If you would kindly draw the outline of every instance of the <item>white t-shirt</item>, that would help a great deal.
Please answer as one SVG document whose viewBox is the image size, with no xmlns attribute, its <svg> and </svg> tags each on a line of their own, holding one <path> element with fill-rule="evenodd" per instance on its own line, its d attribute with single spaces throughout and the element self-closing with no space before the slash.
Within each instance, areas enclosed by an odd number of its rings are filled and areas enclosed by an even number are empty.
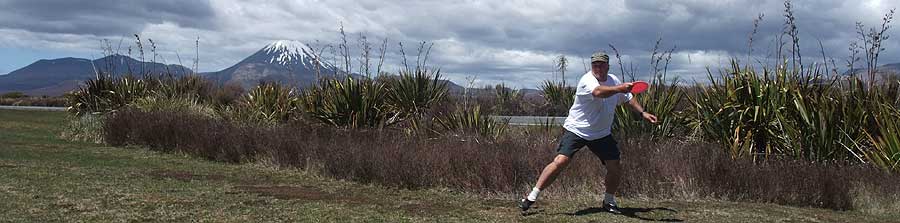
<svg viewBox="0 0 900 223">
<path fill-rule="evenodd" d="M 595 140 L 610 135 L 615 113 L 616 106 L 632 99 L 632 93 L 618 93 L 606 98 L 594 97 L 591 93 L 596 87 L 601 85 L 610 86 L 615 86 L 623 83 L 614 75 L 609 73 L 605 82 L 601 83 L 593 76 L 591 70 L 581 77 L 576 88 L 575 100 L 562 127 L 586 140 Z"/>
</svg>

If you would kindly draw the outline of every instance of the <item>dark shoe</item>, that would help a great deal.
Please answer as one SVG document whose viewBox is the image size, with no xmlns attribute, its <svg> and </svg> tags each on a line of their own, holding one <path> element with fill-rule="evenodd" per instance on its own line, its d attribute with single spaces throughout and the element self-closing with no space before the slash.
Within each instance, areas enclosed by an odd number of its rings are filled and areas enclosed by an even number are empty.
<svg viewBox="0 0 900 223">
<path fill-rule="evenodd" d="M 520 208 L 523 215 L 525 215 L 526 212 L 529 208 L 530 210 L 531 205 L 535 203 L 535 201 L 531 201 L 527 199 L 523 198 L 519 203 L 519 208 Z"/>
<path fill-rule="evenodd" d="M 602 209 L 605 211 L 615 214 L 622 214 L 621 210 L 619 208 L 616 204 L 612 204 L 604 202 L 603 201 Z"/>
</svg>

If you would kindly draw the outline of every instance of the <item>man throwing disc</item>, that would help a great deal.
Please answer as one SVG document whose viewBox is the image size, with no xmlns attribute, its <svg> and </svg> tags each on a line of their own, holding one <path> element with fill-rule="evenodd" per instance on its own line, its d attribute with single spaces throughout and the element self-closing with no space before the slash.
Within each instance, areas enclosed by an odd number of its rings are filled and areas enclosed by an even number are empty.
<svg viewBox="0 0 900 223">
<path fill-rule="evenodd" d="M 617 214 L 621 213 L 617 205 L 614 195 L 618 188 L 621 174 L 620 153 L 616 142 L 611 134 L 611 129 L 614 122 L 615 109 L 617 105 L 625 103 L 632 111 L 641 113 L 643 119 L 652 123 L 657 123 L 657 117 L 645 111 L 630 92 L 633 84 L 629 83 L 624 83 L 614 75 L 608 73 L 609 69 L 609 57 L 603 50 L 593 54 L 591 58 L 591 71 L 581 77 L 576 88 L 575 100 L 562 127 L 567 131 L 561 136 L 556 158 L 544 168 L 539 177 L 535 186 L 527 196 L 520 201 L 520 207 L 523 214 L 535 203 L 540 192 L 550 186 L 561 171 L 566 168 L 575 154 L 583 147 L 587 146 L 592 153 L 597 156 L 606 167 L 605 185 L 606 190 L 602 204 L 604 210 Z"/>
</svg>

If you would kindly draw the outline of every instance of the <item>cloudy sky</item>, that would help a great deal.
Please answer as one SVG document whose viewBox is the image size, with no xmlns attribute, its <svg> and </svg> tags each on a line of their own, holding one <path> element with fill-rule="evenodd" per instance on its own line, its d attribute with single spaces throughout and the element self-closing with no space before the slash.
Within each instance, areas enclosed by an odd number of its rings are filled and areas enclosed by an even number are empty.
<svg viewBox="0 0 900 223">
<path fill-rule="evenodd" d="M 516 87 L 536 88 L 542 80 L 558 78 L 554 71 L 554 58 L 565 54 L 570 60 L 569 74 L 584 74 L 583 59 L 596 50 L 610 50 L 608 44 L 616 45 L 626 63 L 638 68 L 641 75 L 648 72 L 651 51 L 660 37 L 663 49 L 675 48 L 668 74 L 690 82 L 704 80 L 706 66 L 715 69 L 733 57 L 748 58 L 748 39 L 754 18 L 764 15 L 755 38 L 752 57 L 760 61 L 773 57 L 777 39 L 784 27 L 784 2 L 780 0 L 737 1 L 721 0 L 682 0 L 548 1 L 500 0 L 484 1 L 343 0 L 325 1 L 302 0 L 286 1 L 264 0 L 156 0 L 138 1 L 116 0 L 0 0 L 0 70 L 0 74 L 7 73 L 40 59 L 67 57 L 102 58 L 101 40 L 107 39 L 124 53 L 126 48 L 134 45 L 133 33 L 155 41 L 160 55 L 169 63 L 178 63 L 178 55 L 187 67 L 195 56 L 195 40 L 199 37 L 199 71 L 204 72 L 221 70 L 235 63 L 273 41 L 281 39 L 297 40 L 316 47 L 339 41 L 338 27 L 343 24 L 353 46 L 360 35 L 365 35 L 372 43 L 388 38 L 388 71 L 396 70 L 399 59 L 398 42 L 404 43 L 407 54 L 414 54 L 417 42 L 426 41 L 434 44 L 428 63 L 441 68 L 446 77 L 461 85 L 474 78 L 475 85 L 504 83 Z M 892 8 L 900 7 L 900 0 L 794 0 L 793 5 L 805 61 L 821 60 L 820 41 L 828 56 L 844 66 L 850 41 L 857 38 L 855 23 L 860 22 L 869 27 L 880 26 L 882 16 Z M 900 37 L 887 39 L 881 61 L 886 64 L 900 62 Z M 618 73 L 619 67 L 614 64 L 611 72 Z M 889 34 L 899 33 L 890 29 Z"/>
</svg>

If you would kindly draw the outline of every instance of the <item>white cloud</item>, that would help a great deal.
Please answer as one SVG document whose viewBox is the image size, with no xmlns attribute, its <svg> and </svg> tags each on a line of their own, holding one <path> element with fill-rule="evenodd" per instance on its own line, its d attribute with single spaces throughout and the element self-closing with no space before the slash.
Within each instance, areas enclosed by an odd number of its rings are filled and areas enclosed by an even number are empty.
<svg viewBox="0 0 900 223">
<path fill-rule="evenodd" d="M 65 51 L 84 52 L 94 49 L 99 49 L 101 37 L 91 35 L 67 34 L 55 34 L 31 32 L 19 29 L 10 29 L 0 28 L 0 47 L 23 48 L 52 49 Z"/>
<path fill-rule="evenodd" d="M 673 53 L 671 63 L 680 65 L 670 71 L 672 77 L 677 77 L 684 81 L 691 83 L 696 82 L 702 82 L 706 81 L 708 72 L 707 68 L 711 69 L 715 75 L 719 68 L 727 67 L 731 59 L 737 56 L 724 51 L 711 51 L 695 50 L 693 51 L 681 51 Z"/>
</svg>

